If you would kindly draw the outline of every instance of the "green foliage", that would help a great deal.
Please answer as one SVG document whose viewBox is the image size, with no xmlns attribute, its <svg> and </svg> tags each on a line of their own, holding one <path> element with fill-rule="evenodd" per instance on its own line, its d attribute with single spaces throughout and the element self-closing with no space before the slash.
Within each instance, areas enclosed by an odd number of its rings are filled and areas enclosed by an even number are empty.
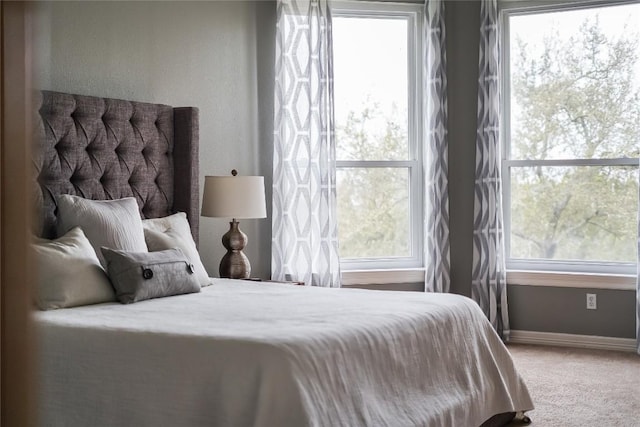
<svg viewBox="0 0 640 427">
<path fill-rule="evenodd" d="M 639 50 L 637 34 L 627 31 L 625 37 L 613 41 L 604 34 L 597 19 L 584 21 L 578 34 L 563 42 L 557 33 L 545 36 L 543 52 L 536 56 L 522 39 L 517 42 L 518 54 L 512 66 L 512 103 L 515 115 L 512 126 L 512 159 L 531 159 L 604 158 L 639 157 L 640 135 L 640 93 L 634 83 L 634 70 Z M 635 262 L 638 201 L 637 168 L 590 166 L 562 167 L 542 167 L 512 168 L 511 255 L 517 258 L 614 261 Z"/>
<path fill-rule="evenodd" d="M 407 168 L 372 167 L 339 168 L 337 175 L 338 221 L 341 258 L 387 257 L 408 256 L 410 252 L 409 219 L 409 181 Z M 407 136 L 397 120 L 389 117 L 384 117 L 377 106 L 373 105 L 362 110 L 360 114 L 350 113 L 344 126 L 337 127 L 336 132 L 339 160 L 392 160 L 407 159 Z"/>
<path fill-rule="evenodd" d="M 337 149 L 337 159 L 342 160 L 406 160 L 408 153 L 408 142 L 406 133 L 399 122 L 397 109 L 393 108 L 388 116 L 383 114 L 378 104 L 374 103 L 365 107 L 357 114 L 351 110 L 348 115 L 345 125 L 336 127 Z"/>
</svg>

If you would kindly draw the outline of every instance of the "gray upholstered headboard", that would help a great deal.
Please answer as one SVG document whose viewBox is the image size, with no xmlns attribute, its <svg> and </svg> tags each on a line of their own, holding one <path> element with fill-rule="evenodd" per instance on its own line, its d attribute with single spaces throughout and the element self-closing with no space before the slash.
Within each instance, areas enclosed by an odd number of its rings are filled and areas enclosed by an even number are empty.
<svg viewBox="0 0 640 427">
<path fill-rule="evenodd" d="M 198 157 L 199 130 L 198 109 L 194 107 L 173 108 L 165 105 L 77 95 L 42 90 L 40 100 L 36 104 L 38 112 L 33 156 L 35 177 L 38 187 L 35 192 L 36 203 L 39 213 L 36 233 L 47 238 L 55 238 L 56 205 L 55 196 L 59 194 L 71 194 L 95 200 L 115 199 L 132 196 L 137 199 L 142 219 L 162 217 L 179 211 L 186 212 L 194 239 L 198 244 L 199 214 L 199 196 Z"/>
</svg>

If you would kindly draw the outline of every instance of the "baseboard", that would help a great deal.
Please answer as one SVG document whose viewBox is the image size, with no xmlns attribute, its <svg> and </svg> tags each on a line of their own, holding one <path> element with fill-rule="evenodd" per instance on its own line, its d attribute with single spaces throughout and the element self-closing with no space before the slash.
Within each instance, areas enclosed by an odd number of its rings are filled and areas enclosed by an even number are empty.
<svg viewBox="0 0 640 427">
<path fill-rule="evenodd" d="M 558 333 L 512 330 L 510 336 L 509 343 L 524 344 L 532 344 L 569 347 L 610 350 L 633 352 L 637 352 L 636 339 L 596 336 Z"/>
</svg>

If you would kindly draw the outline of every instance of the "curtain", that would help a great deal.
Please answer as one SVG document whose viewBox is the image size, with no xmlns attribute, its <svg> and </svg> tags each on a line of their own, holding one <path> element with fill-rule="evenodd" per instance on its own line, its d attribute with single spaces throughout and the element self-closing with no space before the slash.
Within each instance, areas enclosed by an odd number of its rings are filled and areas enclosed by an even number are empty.
<svg viewBox="0 0 640 427">
<path fill-rule="evenodd" d="M 639 192 L 639 198 L 638 221 L 637 254 L 638 259 L 637 264 L 637 271 L 636 294 L 636 339 L 637 353 L 640 354 L 640 191 Z M 640 181 L 640 171 L 639 173 L 639 183 Z"/>
<path fill-rule="evenodd" d="M 424 126 L 426 138 L 424 151 L 425 185 L 425 290 L 431 292 L 448 292 L 450 285 L 449 210 L 448 191 L 447 95 L 446 60 L 444 10 L 444 0 L 426 0 L 424 18 L 424 44 L 423 51 L 424 97 L 423 104 L 425 121 Z"/>
<path fill-rule="evenodd" d="M 277 280 L 290 280 L 303 281 L 309 286 L 340 287 L 336 206 L 335 149 L 333 127 L 333 79 L 331 18 L 327 0 L 279 0 L 277 6 L 275 108 L 274 129 L 272 241 L 272 279 Z"/>
<path fill-rule="evenodd" d="M 501 151 L 499 134 L 500 124 L 500 39 L 497 9 L 497 0 L 482 0 L 481 5 L 481 17 L 479 61 L 478 109 L 477 121 L 474 216 L 472 282 L 472 298 L 476 301 L 487 316 L 498 333 L 506 341 L 509 337 L 509 329 L 506 284 L 506 274 L 503 238 L 501 181 Z"/>
</svg>

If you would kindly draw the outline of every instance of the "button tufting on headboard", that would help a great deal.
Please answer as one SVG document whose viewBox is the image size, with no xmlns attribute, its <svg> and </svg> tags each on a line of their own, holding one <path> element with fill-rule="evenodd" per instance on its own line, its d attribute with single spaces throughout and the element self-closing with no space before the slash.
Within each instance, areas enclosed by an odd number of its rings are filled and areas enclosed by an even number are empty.
<svg viewBox="0 0 640 427">
<path fill-rule="evenodd" d="M 171 106 L 43 91 L 35 137 L 34 162 L 34 179 L 40 191 L 34 196 L 40 205 L 42 223 L 36 233 L 49 238 L 54 237 L 55 223 L 55 196 L 59 194 L 74 194 L 93 199 L 109 199 L 133 196 L 138 200 L 142 217 L 162 217 L 178 211 L 187 212 L 196 243 L 198 226 L 198 109 L 190 107 L 180 108 L 179 129 L 175 129 L 180 146 L 174 150 L 174 110 Z M 174 204 L 174 194 L 181 195 Z M 174 180 L 174 174 L 180 174 L 180 179 Z"/>
</svg>

